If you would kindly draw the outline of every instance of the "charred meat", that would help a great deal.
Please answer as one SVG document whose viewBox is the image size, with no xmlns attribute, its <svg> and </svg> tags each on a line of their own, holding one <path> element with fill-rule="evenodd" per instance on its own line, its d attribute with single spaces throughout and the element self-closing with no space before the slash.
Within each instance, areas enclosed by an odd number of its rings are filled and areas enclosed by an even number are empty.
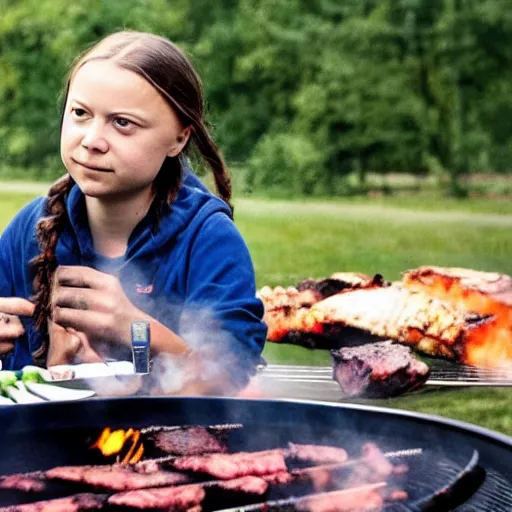
<svg viewBox="0 0 512 512">
<path fill-rule="evenodd" d="M 269 328 L 267 337 L 269 341 L 280 342 L 290 342 L 284 339 L 289 333 L 301 331 L 300 326 L 301 313 L 323 299 L 343 291 L 388 286 L 380 274 L 370 277 L 363 274 L 346 272 L 333 274 L 330 278 L 318 279 L 307 279 L 302 281 L 295 287 L 291 286 L 287 288 L 278 286 L 273 289 L 267 286 L 258 291 L 258 295 L 263 302 L 265 309 L 264 320 Z M 297 315 L 299 323 L 294 319 Z"/>
<path fill-rule="evenodd" d="M 226 440 L 231 431 L 241 428 L 241 425 L 223 425 L 219 426 L 204 427 L 200 426 L 152 427 L 142 430 L 142 434 L 145 446 L 151 444 L 159 450 L 167 454 L 178 455 L 197 455 L 209 453 L 223 453 L 227 452 L 227 447 Z"/>
<path fill-rule="evenodd" d="M 343 291 L 384 286 L 388 286 L 390 284 L 384 280 L 382 275 L 378 274 L 371 277 L 361 273 L 347 272 L 337 272 L 329 277 L 321 279 L 305 279 L 298 283 L 297 289 L 300 293 L 306 290 L 313 290 L 319 294 L 323 300 L 326 298 Z"/>
<path fill-rule="evenodd" d="M 331 351 L 333 362 L 333 378 L 337 381 L 345 395 L 377 398 L 395 396 L 421 386 L 428 378 L 430 371 L 427 365 L 413 356 L 411 348 L 389 341 L 371 343 L 357 347 L 348 347 Z"/>
<path fill-rule="evenodd" d="M 447 302 L 470 313 L 493 316 L 479 337 L 474 337 L 467 346 L 462 358 L 463 362 L 474 366 L 495 368 L 507 365 L 509 369 L 512 362 L 512 277 L 507 275 L 460 268 L 422 267 L 404 273 L 403 278 L 404 285 L 409 289 L 422 291 Z"/>
<path fill-rule="evenodd" d="M 485 328 L 490 318 L 471 315 L 445 302 L 430 296 L 423 292 L 411 290 L 396 284 L 389 287 L 356 290 L 337 294 L 317 303 L 308 310 L 295 317 L 294 328 L 305 331 L 318 331 L 323 329 L 325 324 L 342 324 L 367 331 L 376 336 L 389 338 L 412 346 L 420 351 L 437 356 L 442 356 L 452 359 L 459 359 L 464 352 L 464 346 L 474 337 L 478 337 Z"/>
</svg>

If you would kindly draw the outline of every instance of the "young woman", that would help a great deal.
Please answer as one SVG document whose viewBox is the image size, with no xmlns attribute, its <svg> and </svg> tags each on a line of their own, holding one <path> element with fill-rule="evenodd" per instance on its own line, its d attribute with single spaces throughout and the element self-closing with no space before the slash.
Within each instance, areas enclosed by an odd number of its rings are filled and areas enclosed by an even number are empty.
<svg viewBox="0 0 512 512">
<path fill-rule="evenodd" d="M 261 302 L 255 298 L 254 269 L 246 246 L 232 221 L 230 181 L 226 166 L 205 125 L 201 83 L 190 62 L 178 48 L 164 38 L 146 33 L 120 32 L 106 37 L 77 61 L 68 80 L 61 126 L 61 158 L 68 173 L 52 186 L 47 197 L 34 200 L 17 215 L 0 237 L 0 355 L 4 369 L 17 369 L 34 362 L 50 365 L 69 362 L 88 362 L 130 357 L 132 321 L 150 321 L 152 355 L 195 362 L 195 379 L 206 381 L 227 378 L 237 387 L 243 384 L 259 359 L 266 335 Z M 209 192 L 187 168 L 185 154 L 194 148 L 213 173 L 220 199 Z"/>
</svg>

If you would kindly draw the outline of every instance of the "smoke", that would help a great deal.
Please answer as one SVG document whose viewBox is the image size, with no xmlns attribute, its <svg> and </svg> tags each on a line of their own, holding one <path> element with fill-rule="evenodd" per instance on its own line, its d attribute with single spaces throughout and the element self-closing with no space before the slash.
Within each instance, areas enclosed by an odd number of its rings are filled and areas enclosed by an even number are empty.
<svg viewBox="0 0 512 512">
<path fill-rule="evenodd" d="M 199 395 L 232 396 L 247 386 L 251 374 L 255 371 L 252 354 L 247 354 L 242 340 L 238 340 L 229 332 L 224 329 L 212 311 L 206 308 L 179 308 L 175 306 L 168 306 L 175 309 L 171 314 L 175 319 L 179 315 L 178 327 L 175 331 L 187 344 L 191 351 L 184 355 L 175 355 L 168 353 L 160 353 L 152 356 L 150 375 L 120 375 L 87 380 L 88 384 L 99 396 L 124 396 L 142 394 L 157 396 L 186 395 Z M 108 351 L 101 346 L 102 355 L 119 360 L 131 360 L 131 355 L 124 349 L 112 345 Z"/>
</svg>

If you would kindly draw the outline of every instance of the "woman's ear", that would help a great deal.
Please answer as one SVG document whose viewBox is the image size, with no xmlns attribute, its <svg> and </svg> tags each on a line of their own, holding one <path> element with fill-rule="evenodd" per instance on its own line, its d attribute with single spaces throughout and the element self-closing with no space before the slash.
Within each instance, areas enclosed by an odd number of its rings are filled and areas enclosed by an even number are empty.
<svg viewBox="0 0 512 512">
<path fill-rule="evenodd" d="M 168 152 L 167 156 L 171 157 L 175 157 L 179 155 L 187 143 L 190 137 L 191 131 L 191 127 L 185 127 L 176 138 L 174 143 L 170 151 Z"/>
</svg>

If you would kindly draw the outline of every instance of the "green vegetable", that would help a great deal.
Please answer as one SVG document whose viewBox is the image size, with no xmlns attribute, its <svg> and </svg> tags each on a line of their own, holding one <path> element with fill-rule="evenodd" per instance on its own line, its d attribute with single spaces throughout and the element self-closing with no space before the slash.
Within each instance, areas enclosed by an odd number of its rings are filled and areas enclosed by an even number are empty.
<svg viewBox="0 0 512 512">
<path fill-rule="evenodd" d="M 26 382 L 45 383 L 45 381 L 41 374 L 38 370 L 27 370 L 23 369 L 21 379 L 24 382 Z"/>
<path fill-rule="evenodd" d="M 8 396 L 6 391 L 8 387 L 13 385 L 17 382 L 17 377 L 16 372 L 12 371 L 0 371 L 0 395 Z"/>
</svg>

